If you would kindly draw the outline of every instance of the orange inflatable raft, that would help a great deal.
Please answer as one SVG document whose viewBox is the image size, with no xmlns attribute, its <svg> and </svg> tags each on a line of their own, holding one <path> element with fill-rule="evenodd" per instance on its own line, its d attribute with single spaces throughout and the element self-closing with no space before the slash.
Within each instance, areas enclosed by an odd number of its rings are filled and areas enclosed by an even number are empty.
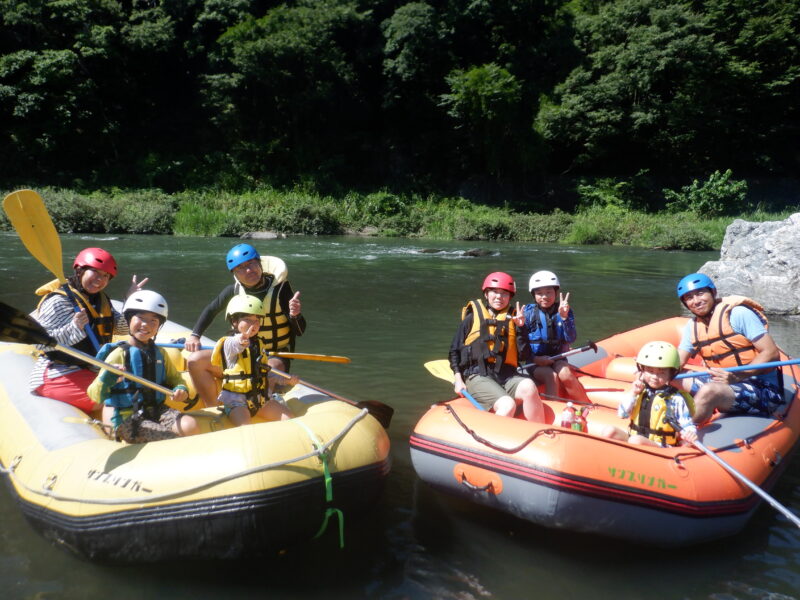
<svg viewBox="0 0 800 600">
<path fill-rule="evenodd" d="M 416 424 L 410 439 L 412 463 L 420 478 L 437 489 L 549 527 L 604 535 L 636 542 L 666 546 L 683 546 L 732 535 L 741 530 L 761 502 L 759 495 L 695 447 L 663 448 L 633 445 L 557 426 L 507 418 L 477 409 L 464 398 L 434 405 Z M 773 417 L 718 415 L 698 431 L 700 441 L 746 478 L 767 490 L 775 483 L 797 445 L 800 428 L 797 366 L 785 366 L 782 371 L 787 404 Z M 597 343 L 599 352 L 578 354 L 570 357 L 594 406 L 587 417 L 591 432 L 608 423 L 627 429 L 627 421 L 617 418 L 616 405 L 628 393 L 636 371 L 634 358 L 642 344 L 660 339 L 677 345 L 686 318 L 671 318 L 619 334 Z M 563 410 L 564 401 L 545 401 L 548 424 Z"/>
</svg>

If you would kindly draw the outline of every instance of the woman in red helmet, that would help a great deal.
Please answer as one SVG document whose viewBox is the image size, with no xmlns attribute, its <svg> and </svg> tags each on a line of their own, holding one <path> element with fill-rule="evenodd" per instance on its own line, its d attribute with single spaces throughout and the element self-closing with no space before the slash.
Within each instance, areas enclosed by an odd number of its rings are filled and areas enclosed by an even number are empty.
<svg viewBox="0 0 800 600">
<path fill-rule="evenodd" d="M 527 341 L 528 333 L 524 316 L 517 302 L 516 310 L 509 306 L 516 291 L 514 280 L 509 274 L 495 271 L 485 278 L 482 288 L 484 297 L 469 302 L 462 310 L 462 320 L 452 342 L 449 357 L 455 380 L 454 389 L 458 395 L 465 389 L 486 409 L 493 409 L 497 415 L 514 417 L 518 403 L 522 404 L 524 417 L 529 421 L 544 422 L 544 410 L 534 382 L 529 378 L 518 375 L 516 371 L 517 365 L 531 353 Z"/>
<path fill-rule="evenodd" d="M 100 248 L 86 248 L 78 253 L 73 264 L 74 273 L 67 279 L 67 286 L 62 286 L 56 279 L 36 289 L 36 294 L 43 297 L 33 314 L 36 319 L 59 344 L 72 347 L 93 356 L 103 344 L 111 341 L 114 334 L 128 334 L 128 326 L 123 316 L 114 310 L 108 297 L 103 291 L 113 277 L 117 275 L 117 263 L 110 253 Z M 36 362 L 29 381 L 29 388 L 34 393 L 71 404 L 90 414 L 94 409 L 94 405 L 85 392 L 96 376 L 96 370 L 80 360 L 58 351 L 42 348 L 43 353 Z M 138 283 L 134 274 L 129 294 L 140 289 L 147 282 L 147 278 Z"/>
</svg>

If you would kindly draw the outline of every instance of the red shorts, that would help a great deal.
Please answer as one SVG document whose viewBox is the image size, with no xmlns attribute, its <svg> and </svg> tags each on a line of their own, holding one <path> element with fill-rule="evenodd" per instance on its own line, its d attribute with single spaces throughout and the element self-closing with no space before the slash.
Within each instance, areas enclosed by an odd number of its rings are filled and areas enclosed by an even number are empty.
<svg viewBox="0 0 800 600">
<path fill-rule="evenodd" d="M 98 408 L 87 395 L 87 389 L 97 376 L 95 372 L 85 369 L 80 369 L 72 373 L 54 378 L 49 378 L 46 372 L 44 376 L 44 383 L 35 390 L 36 394 L 58 400 L 72 405 L 89 414 Z"/>
</svg>

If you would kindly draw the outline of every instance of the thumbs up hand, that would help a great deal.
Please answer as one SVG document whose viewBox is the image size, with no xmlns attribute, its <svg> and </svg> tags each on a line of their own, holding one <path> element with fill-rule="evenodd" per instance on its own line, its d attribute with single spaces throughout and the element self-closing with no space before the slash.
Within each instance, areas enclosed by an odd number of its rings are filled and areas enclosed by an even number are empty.
<svg viewBox="0 0 800 600">
<path fill-rule="evenodd" d="M 289 302 L 289 313 L 291 317 L 296 317 L 300 315 L 301 309 L 300 293 L 298 290 L 294 295 Z"/>
</svg>

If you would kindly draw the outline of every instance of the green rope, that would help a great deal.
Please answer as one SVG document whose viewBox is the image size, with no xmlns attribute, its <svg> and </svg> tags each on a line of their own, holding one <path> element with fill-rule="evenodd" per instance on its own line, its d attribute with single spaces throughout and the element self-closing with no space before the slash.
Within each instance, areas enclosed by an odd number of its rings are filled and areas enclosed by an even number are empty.
<svg viewBox="0 0 800 600">
<path fill-rule="evenodd" d="M 323 445 L 313 432 L 305 424 L 300 421 L 296 421 L 306 432 L 311 440 L 313 445 L 319 453 L 318 455 L 322 463 L 325 489 L 325 495 L 326 503 L 329 504 L 333 501 L 332 476 L 329 468 L 328 459 L 329 450 L 322 450 Z M 321 527 L 312 539 L 316 539 L 322 536 L 326 530 L 331 516 L 334 515 L 338 517 L 339 531 L 339 545 L 340 549 L 344 549 L 344 516 L 341 510 L 333 507 L 328 506 L 325 512 L 323 521 Z"/>
</svg>

